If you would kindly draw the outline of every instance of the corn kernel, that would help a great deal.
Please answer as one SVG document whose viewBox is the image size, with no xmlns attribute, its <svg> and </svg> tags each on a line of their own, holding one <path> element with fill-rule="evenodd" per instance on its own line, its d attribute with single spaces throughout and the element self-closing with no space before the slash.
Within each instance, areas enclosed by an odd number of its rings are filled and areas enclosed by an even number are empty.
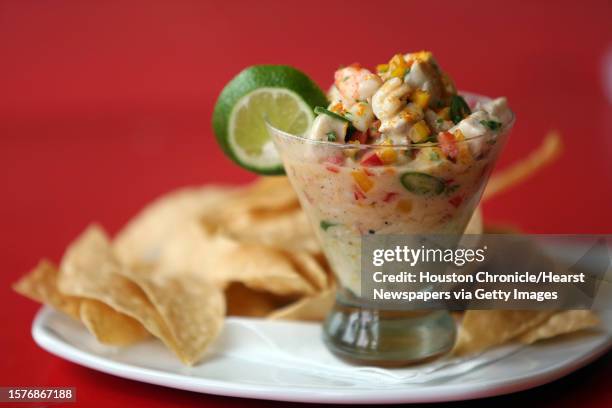
<svg viewBox="0 0 612 408">
<path fill-rule="evenodd" d="M 402 54 L 395 54 L 391 59 L 388 64 L 388 68 L 392 77 L 403 77 L 408 67 L 407 63 Z"/>
<path fill-rule="evenodd" d="M 416 90 L 413 94 L 412 96 L 412 100 L 419 106 L 423 109 L 427 109 L 431 96 L 429 92 L 420 90 Z"/>
<path fill-rule="evenodd" d="M 397 209 L 402 212 L 406 213 L 410 213 L 412 210 L 412 202 L 408 199 L 403 199 L 399 200 L 396 206 Z"/>
<path fill-rule="evenodd" d="M 387 72 L 389 69 L 389 64 L 378 64 L 376 68 L 379 73 Z"/>
<path fill-rule="evenodd" d="M 361 170 L 357 170 L 350 172 L 354 180 L 363 192 L 367 192 L 372 189 L 374 185 L 374 181 L 367 175 L 363 169 L 359 169 Z"/>
<path fill-rule="evenodd" d="M 420 143 L 425 141 L 429 136 L 430 130 L 426 123 L 422 119 L 412 126 L 409 132 L 409 137 L 412 142 L 416 143 Z"/>
<path fill-rule="evenodd" d="M 412 52 L 411 56 L 413 59 L 421 62 L 425 62 L 429 61 L 432 57 L 432 53 L 428 51 L 421 51 L 413 53 Z"/>
</svg>

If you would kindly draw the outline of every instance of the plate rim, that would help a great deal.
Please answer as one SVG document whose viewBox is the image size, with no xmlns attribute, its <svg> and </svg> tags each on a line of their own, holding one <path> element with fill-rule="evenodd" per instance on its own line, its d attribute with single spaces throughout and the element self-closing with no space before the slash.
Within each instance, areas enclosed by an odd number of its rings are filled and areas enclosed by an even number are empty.
<svg viewBox="0 0 612 408">
<path fill-rule="evenodd" d="M 115 361 L 102 356 L 84 351 L 66 341 L 48 329 L 45 323 L 51 315 L 60 313 L 47 306 L 43 306 L 38 311 L 32 323 L 32 337 L 41 348 L 58 357 L 79 365 L 114 376 L 161 386 L 200 393 L 243 398 L 308 403 L 358 404 L 381 404 L 445 402 L 476 399 L 502 395 L 534 388 L 559 379 L 587 365 L 607 352 L 612 346 L 612 338 L 596 347 L 586 354 L 570 363 L 553 368 L 545 372 L 507 380 L 495 380 L 491 383 L 481 384 L 440 384 L 423 386 L 416 395 L 413 389 L 386 389 L 378 394 L 371 389 L 363 390 L 352 388 L 348 394 L 343 388 L 325 390 L 294 386 L 280 391 L 278 386 L 240 383 L 200 377 L 189 377 L 188 381 L 181 375 Z"/>
</svg>

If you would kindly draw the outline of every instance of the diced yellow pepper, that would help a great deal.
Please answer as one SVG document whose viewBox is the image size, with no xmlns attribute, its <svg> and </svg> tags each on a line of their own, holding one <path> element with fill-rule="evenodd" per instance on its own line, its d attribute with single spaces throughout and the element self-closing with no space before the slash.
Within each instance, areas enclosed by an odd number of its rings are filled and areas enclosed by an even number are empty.
<svg viewBox="0 0 612 408">
<path fill-rule="evenodd" d="M 421 120 L 412 126 L 409 132 L 409 137 L 411 141 L 415 143 L 419 143 L 424 142 L 428 138 L 430 134 L 430 130 L 425 121 Z"/>
<path fill-rule="evenodd" d="M 418 89 L 413 93 L 412 98 L 412 100 L 419 106 L 423 109 L 425 109 L 428 107 L 431 96 L 429 92 Z"/>
<path fill-rule="evenodd" d="M 394 163 L 397 159 L 397 153 L 394 148 L 387 147 L 380 150 L 376 153 L 381 160 L 385 164 L 390 164 Z M 392 146 L 392 141 L 388 139 L 379 144 L 386 146 Z"/>
<path fill-rule="evenodd" d="M 412 204 L 411 200 L 407 199 L 402 199 L 397 202 L 396 208 L 400 211 L 406 213 L 410 213 L 412 210 Z"/>
<path fill-rule="evenodd" d="M 355 170 L 351 172 L 351 174 L 354 180 L 363 192 L 367 192 L 372 189 L 374 185 L 374 181 L 367 175 L 363 169 L 358 169 L 360 170 Z"/>
<path fill-rule="evenodd" d="M 381 160 L 385 165 L 394 163 L 397 159 L 397 153 L 394 148 L 389 147 L 381 149 L 377 154 Z"/>
<path fill-rule="evenodd" d="M 395 54 L 391 59 L 388 64 L 391 77 L 403 77 L 408 67 L 408 65 L 402 54 Z"/>
<path fill-rule="evenodd" d="M 387 72 L 389 69 L 389 64 L 378 64 L 376 68 L 379 73 Z"/>
<path fill-rule="evenodd" d="M 457 148 L 458 150 L 456 159 L 458 164 L 467 165 L 473 163 L 473 158 L 468 145 L 465 141 L 465 137 L 461 131 L 461 130 L 457 129 L 454 133 L 455 139 L 457 143 Z"/>
</svg>

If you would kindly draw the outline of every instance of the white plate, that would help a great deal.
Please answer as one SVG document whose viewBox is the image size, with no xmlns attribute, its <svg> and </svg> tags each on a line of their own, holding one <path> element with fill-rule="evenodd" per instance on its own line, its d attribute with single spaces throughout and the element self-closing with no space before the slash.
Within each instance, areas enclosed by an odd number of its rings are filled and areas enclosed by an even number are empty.
<svg viewBox="0 0 612 408">
<path fill-rule="evenodd" d="M 153 340 L 122 350 L 99 345 L 78 322 L 45 307 L 36 316 L 32 329 L 33 338 L 42 348 L 62 358 L 99 371 L 125 378 L 184 390 L 229 396 L 274 400 L 319 403 L 366 404 L 436 402 L 479 398 L 509 393 L 534 387 L 557 379 L 587 364 L 606 352 L 611 347 L 612 315 L 609 309 L 602 314 L 603 326 L 601 331 L 568 336 L 528 347 L 510 346 L 496 350 L 484 358 L 456 363 L 420 377 L 411 375 L 424 367 L 401 371 L 369 369 L 346 366 L 327 354 L 319 339 L 320 330 L 319 325 L 308 323 L 274 322 L 255 319 L 228 318 L 223 333 L 206 361 L 195 367 L 184 367 L 158 342 Z M 397 373 L 410 373 L 411 378 L 398 380 Z M 295 355 L 303 355 L 307 358 L 303 364 L 295 361 Z M 301 347 L 293 356 L 289 355 L 294 347 Z"/>
</svg>

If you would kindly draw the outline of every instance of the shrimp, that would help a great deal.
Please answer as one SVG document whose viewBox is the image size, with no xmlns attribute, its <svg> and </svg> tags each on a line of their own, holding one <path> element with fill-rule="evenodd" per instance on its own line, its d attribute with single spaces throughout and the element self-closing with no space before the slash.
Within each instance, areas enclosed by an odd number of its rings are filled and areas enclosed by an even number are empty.
<svg viewBox="0 0 612 408">
<path fill-rule="evenodd" d="M 385 82 L 375 93 L 372 98 L 372 105 L 373 111 L 377 118 L 383 121 L 388 119 L 395 115 L 406 105 L 406 101 L 411 91 L 410 86 L 404 83 L 401 78 L 394 77 Z"/>
<path fill-rule="evenodd" d="M 348 108 L 357 101 L 366 101 L 372 97 L 382 84 L 382 81 L 378 75 L 374 74 L 368 70 L 355 64 L 335 71 L 335 85 Z"/>
</svg>

